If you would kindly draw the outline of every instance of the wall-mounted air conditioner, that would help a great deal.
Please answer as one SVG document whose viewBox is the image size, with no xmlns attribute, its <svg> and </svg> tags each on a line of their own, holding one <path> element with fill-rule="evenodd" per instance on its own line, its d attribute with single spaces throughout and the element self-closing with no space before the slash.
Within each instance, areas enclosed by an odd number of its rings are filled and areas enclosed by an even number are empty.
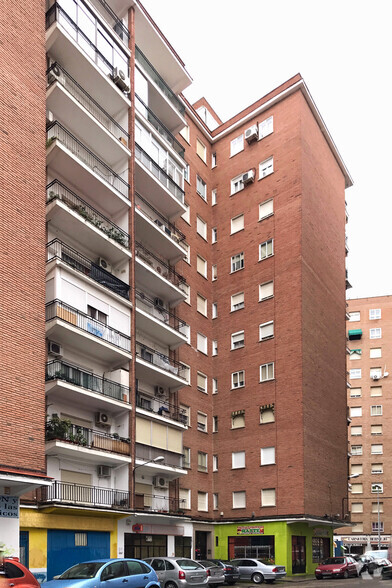
<svg viewBox="0 0 392 588">
<path fill-rule="evenodd" d="M 113 81 L 123 92 L 128 93 L 129 93 L 130 89 L 130 81 L 122 70 L 116 67 L 115 67 L 113 71 L 113 78 L 112 76 Z"/>
<path fill-rule="evenodd" d="M 254 182 L 255 177 L 255 173 L 254 170 L 249 170 L 249 171 L 243 174 L 242 179 L 243 184 L 246 185 Z"/>
<path fill-rule="evenodd" d="M 169 486 L 169 482 L 166 478 L 159 476 L 157 476 L 153 478 L 153 486 L 159 488 L 168 488 Z"/>
<path fill-rule="evenodd" d="M 159 386 L 155 386 L 155 395 L 158 396 L 163 396 L 165 393 L 165 389 L 163 387 Z"/>
<path fill-rule="evenodd" d="M 164 304 L 163 300 L 157 297 L 154 300 L 154 305 L 156 306 L 163 307 Z"/>
<path fill-rule="evenodd" d="M 105 259 L 101 257 L 99 257 L 98 260 L 98 265 L 103 269 L 109 272 L 112 272 L 112 267 L 110 263 Z"/>
<path fill-rule="evenodd" d="M 251 141 L 257 140 L 258 136 L 258 128 L 256 124 L 254 125 L 253 125 L 249 128 L 245 130 L 245 138 L 248 143 L 253 142 Z"/>
<path fill-rule="evenodd" d="M 96 423 L 102 425 L 109 425 L 111 424 L 111 420 L 110 416 L 106 413 L 102 412 L 98 412 L 96 415 Z"/>
<path fill-rule="evenodd" d="M 62 346 L 59 344 L 53 341 L 48 341 L 48 354 L 52 355 L 56 357 L 61 358 L 63 354 Z"/>
<path fill-rule="evenodd" d="M 111 473 L 111 470 L 109 466 L 105 465 L 98 465 L 97 467 L 97 471 L 98 477 L 103 478 L 105 478 L 110 477 Z"/>
</svg>

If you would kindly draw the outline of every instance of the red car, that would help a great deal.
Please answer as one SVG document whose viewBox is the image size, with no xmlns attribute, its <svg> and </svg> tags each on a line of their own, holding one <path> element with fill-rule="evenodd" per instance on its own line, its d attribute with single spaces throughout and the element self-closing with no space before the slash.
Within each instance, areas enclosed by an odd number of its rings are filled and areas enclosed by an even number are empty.
<svg viewBox="0 0 392 588">
<path fill-rule="evenodd" d="M 315 575 L 318 580 L 325 578 L 339 577 L 340 578 L 347 578 L 350 576 L 359 576 L 358 569 L 358 565 L 352 557 L 347 556 L 341 557 L 328 557 L 325 561 L 318 565 L 315 571 Z"/>
<path fill-rule="evenodd" d="M 4 558 L 2 566 L 0 563 L 0 586 L 19 588 L 40 588 L 40 584 L 29 570 L 19 562 L 17 558 Z"/>
</svg>

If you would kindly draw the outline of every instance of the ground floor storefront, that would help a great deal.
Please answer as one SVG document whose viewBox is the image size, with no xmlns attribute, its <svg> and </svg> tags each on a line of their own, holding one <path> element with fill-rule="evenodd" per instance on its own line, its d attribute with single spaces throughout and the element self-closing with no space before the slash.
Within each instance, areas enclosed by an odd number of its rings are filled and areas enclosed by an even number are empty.
<svg viewBox="0 0 392 588">
<path fill-rule="evenodd" d="M 334 539 L 336 555 L 353 554 L 361 555 L 366 551 L 377 549 L 388 549 L 391 544 L 391 535 L 381 533 L 380 536 L 365 534 L 335 535 Z"/>
</svg>

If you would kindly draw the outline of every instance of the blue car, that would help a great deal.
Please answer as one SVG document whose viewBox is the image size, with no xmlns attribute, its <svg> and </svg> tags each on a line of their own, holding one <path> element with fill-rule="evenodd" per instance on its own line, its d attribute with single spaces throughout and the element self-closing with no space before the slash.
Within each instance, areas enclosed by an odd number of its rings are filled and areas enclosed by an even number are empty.
<svg viewBox="0 0 392 588">
<path fill-rule="evenodd" d="M 42 584 L 42 588 L 160 588 L 160 584 L 156 573 L 146 562 L 134 559 L 99 559 L 76 564 L 52 580 Z"/>
</svg>

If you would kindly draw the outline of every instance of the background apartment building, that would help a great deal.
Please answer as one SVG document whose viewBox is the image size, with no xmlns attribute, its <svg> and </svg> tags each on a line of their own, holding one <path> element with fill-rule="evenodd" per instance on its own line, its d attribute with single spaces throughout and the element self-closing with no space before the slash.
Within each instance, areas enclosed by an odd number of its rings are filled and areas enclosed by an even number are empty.
<svg viewBox="0 0 392 588">
<path fill-rule="evenodd" d="M 7 285 L 15 278 L 16 289 L 2 290 L 3 304 L 16 321 L 17 349 L 8 344 L 3 403 L 17 402 L 13 426 L 24 452 L 17 456 L 3 438 L 5 465 L 45 476 L 44 457 L 51 484 L 25 494 L 12 533 L 22 532 L 25 561 L 41 578 L 54 576 L 76 560 L 96 557 L 169 555 L 233 557 L 267 556 L 287 566 L 289 573 L 311 571 L 328 552 L 347 488 L 344 312 L 345 308 L 345 188 L 351 185 L 350 177 L 300 74 L 294 77 L 224 124 L 204 99 L 191 106 L 181 94 L 191 81 L 181 60 L 139 2 L 49 1 L 30 29 L 21 26 L 17 45 L 9 40 L 7 67 L 16 66 L 21 42 L 32 65 L 22 84 L 31 102 L 14 101 L 15 87 L 7 85 L 8 99 L 1 104 L 12 135 L 2 154 L 13 173 L 3 204 L 7 226 L 26 226 L 27 241 L 12 237 L 2 247 Z M 29 151 L 20 148 L 9 104 L 25 122 Z M 26 272 L 7 264 L 11 242 L 20 251 Z M 22 377 L 35 381 L 26 399 Z M 11 6 L 16 23 L 22 19 L 21 7 Z M 4 483 L 2 497 L 13 494 Z M 21 195 L 26 207 L 14 207 Z M 35 488 L 31 479 L 23 490 Z M 31 340 L 24 336 L 28 324 Z"/>
</svg>

